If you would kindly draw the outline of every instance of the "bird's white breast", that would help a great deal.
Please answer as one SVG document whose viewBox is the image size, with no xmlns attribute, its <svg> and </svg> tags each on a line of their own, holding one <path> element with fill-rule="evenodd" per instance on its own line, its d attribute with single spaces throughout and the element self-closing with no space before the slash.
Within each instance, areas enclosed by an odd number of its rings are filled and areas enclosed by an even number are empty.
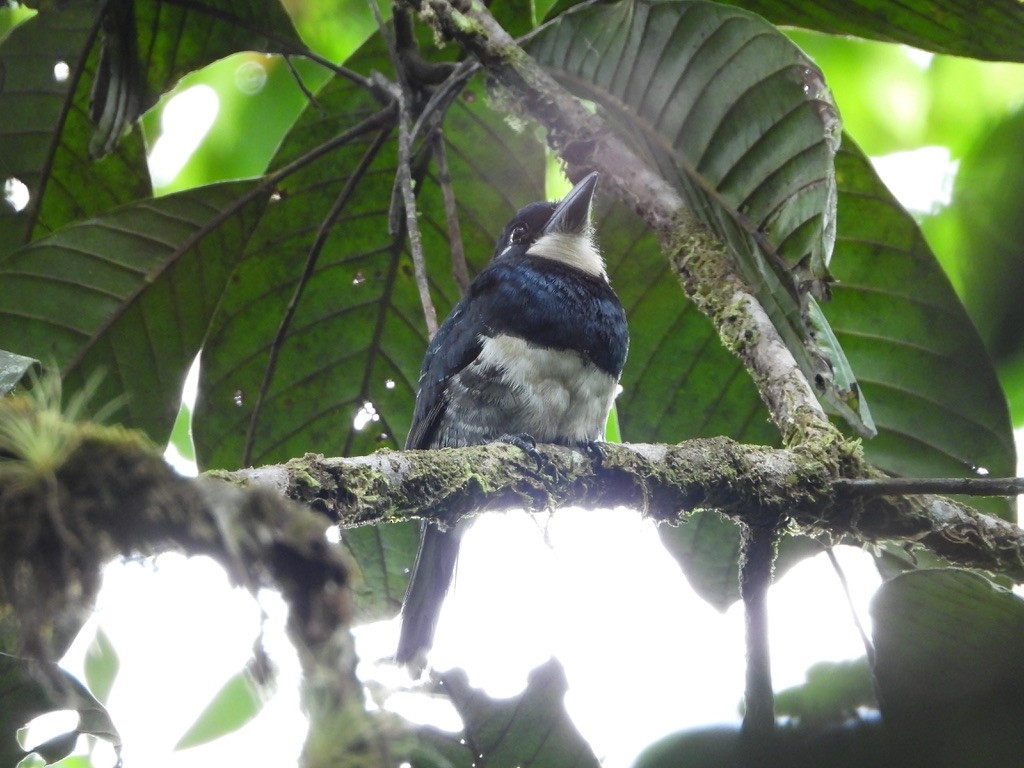
<svg viewBox="0 0 1024 768">
<path fill-rule="evenodd" d="M 506 335 L 483 338 L 483 349 L 475 364 L 495 372 L 509 391 L 508 433 L 528 433 L 540 442 L 562 441 L 579 442 L 602 439 L 606 420 L 618 387 L 616 379 L 599 368 L 575 351 L 551 349 L 532 345 L 520 338 Z"/>
</svg>

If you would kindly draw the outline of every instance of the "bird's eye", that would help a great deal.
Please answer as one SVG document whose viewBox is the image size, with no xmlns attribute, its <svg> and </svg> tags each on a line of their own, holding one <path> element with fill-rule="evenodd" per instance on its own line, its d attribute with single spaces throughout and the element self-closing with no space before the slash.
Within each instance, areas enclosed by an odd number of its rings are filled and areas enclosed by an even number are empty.
<svg viewBox="0 0 1024 768">
<path fill-rule="evenodd" d="M 513 229 L 511 235 L 511 242 L 515 243 L 522 242 L 526 237 L 529 228 L 524 224 L 517 224 Z"/>
</svg>

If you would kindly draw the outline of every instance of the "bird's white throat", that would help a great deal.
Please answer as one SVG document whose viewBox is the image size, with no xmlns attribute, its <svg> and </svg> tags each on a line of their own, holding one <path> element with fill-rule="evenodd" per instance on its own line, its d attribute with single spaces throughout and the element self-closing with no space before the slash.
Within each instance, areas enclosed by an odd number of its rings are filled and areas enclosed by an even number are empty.
<svg viewBox="0 0 1024 768">
<path fill-rule="evenodd" d="M 558 261 L 595 276 L 606 277 L 604 261 L 592 238 L 589 233 L 582 234 L 558 232 L 542 235 L 528 250 L 528 254 Z"/>
</svg>

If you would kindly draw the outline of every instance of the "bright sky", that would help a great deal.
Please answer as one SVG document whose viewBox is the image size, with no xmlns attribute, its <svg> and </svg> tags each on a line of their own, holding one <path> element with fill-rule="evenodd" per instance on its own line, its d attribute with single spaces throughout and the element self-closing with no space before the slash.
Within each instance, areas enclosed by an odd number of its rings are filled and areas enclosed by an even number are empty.
<svg viewBox="0 0 1024 768">
<path fill-rule="evenodd" d="M 628 765 L 639 750 L 657 737 L 683 727 L 738 719 L 737 708 L 742 695 L 744 660 L 742 614 L 739 605 L 720 615 L 692 593 L 674 561 L 662 550 L 654 526 L 629 510 L 594 512 L 564 510 L 548 517 L 496 513 L 480 519 L 465 539 L 456 584 L 443 615 L 433 660 L 436 667 L 463 666 L 474 684 L 497 696 L 513 695 L 523 687 L 528 671 L 555 654 L 565 666 L 571 684 L 566 704 L 578 727 L 610 768 Z M 165 555 L 152 560 L 110 564 L 96 612 L 65 661 L 68 669 L 80 675 L 83 655 L 98 625 L 107 632 L 122 661 L 108 707 L 125 741 L 126 767 L 167 768 L 236 765 L 294 766 L 306 729 L 298 705 L 298 662 L 283 633 L 285 607 L 275 594 L 261 594 L 259 602 L 228 584 L 222 569 L 207 559 Z M 800 564 L 771 589 L 771 637 L 776 690 L 803 682 L 805 670 L 816 661 L 856 658 L 864 653 L 838 580 L 824 556 Z M 173 746 L 223 684 L 245 665 L 264 616 L 265 641 L 280 670 L 278 689 L 257 719 L 236 733 L 205 746 L 174 753 Z M 165 136 L 156 143 L 151 157 L 155 177 L 171 179 L 211 125 L 218 107 L 215 93 L 201 86 L 183 92 L 164 113 Z M 876 159 L 880 173 L 909 208 L 923 212 L 946 202 L 955 170 L 941 147 Z M 362 675 L 407 686 L 392 667 L 372 664 L 395 650 L 397 621 L 357 630 Z M 853 588 L 855 608 L 866 625 L 868 600 L 880 580 L 867 553 L 842 547 L 837 554 Z M 395 694 L 387 705 L 407 715 L 425 714 L 409 695 Z M 436 707 L 427 713 L 438 723 L 456 727 L 452 712 Z"/>
</svg>

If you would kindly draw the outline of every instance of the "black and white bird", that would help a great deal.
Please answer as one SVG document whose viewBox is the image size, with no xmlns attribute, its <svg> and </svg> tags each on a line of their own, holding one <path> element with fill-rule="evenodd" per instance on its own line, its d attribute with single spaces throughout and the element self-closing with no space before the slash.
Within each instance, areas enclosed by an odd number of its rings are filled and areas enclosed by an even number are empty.
<svg viewBox="0 0 1024 768">
<path fill-rule="evenodd" d="M 585 446 L 601 440 L 627 353 L 628 333 L 625 313 L 607 278 L 603 259 L 594 242 L 590 208 L 599 175 L 591 172 L 558 203 L 538 202 L 523 207 L 502 231 L 489 266 L 482 270 L 431 340 L 422 366 L 412 424 L 406 448 L 421 449 L 475 445 L 516 436 L 544 443 Z M 403 606 L 401 633 L 396 660 L 421 667 L 433 640 L 441 605 L 451 583 L 465 524 L 446 530 L 427 522 L 422 529 L 420 547 Z"/>
</svg>

